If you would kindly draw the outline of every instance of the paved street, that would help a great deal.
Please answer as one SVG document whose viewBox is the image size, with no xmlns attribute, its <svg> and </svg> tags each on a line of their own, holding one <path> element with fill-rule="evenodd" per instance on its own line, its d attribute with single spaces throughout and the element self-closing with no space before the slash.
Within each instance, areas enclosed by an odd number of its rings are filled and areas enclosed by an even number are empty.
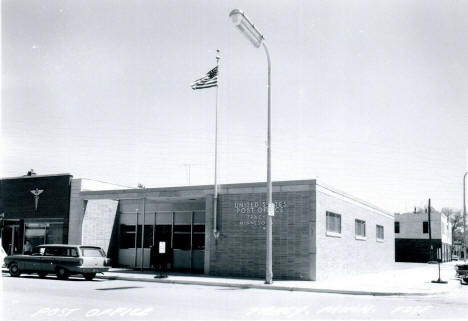
<svg viewBox="0 0 468 321">
<path fill-rule="evenodd" d="M 65 281 L 60 281 L 51 276 L 46 279 L 25 275 L 19 278 L 12 278 L 3 273 L 3 320 L 189 320 L 239 320 L 274 319 L 278 320 L 331 319 L 465 319 L 468 314 L 467 286 L 454 288 L 449 294 L 429 296 L 363 296 L 296 292 L 188 285 L 183 285 L 114 280 L 97 280 L 90 282 L 78 277 Z"/>
</svg>

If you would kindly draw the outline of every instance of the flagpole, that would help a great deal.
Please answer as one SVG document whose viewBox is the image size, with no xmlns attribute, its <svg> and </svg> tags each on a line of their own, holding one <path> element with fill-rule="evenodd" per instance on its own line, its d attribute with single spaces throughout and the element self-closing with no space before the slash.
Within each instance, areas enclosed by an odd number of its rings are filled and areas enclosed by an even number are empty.
<svg viewBox="0 0 468 321">
<path fill-rule="evenodd" d="M 218 92 L 220 75 L 219 67 L 220 55 L 220 51 L 218 48 L 216 58 L 217 62 L 217 66 L 218 82 L 216 88 L 216 95 L 215 118 L 215 140 L 214 173 L 214 186 L 213 209 L 213 231 L 215 239 L 218 239 L 219 233 L 217 230 L 217 200 L 218 196 L 217 175 L 217 167 L 218 163 L 217 160 L 218 138 L 218 104 L 219 96 Z"/>
</svg>

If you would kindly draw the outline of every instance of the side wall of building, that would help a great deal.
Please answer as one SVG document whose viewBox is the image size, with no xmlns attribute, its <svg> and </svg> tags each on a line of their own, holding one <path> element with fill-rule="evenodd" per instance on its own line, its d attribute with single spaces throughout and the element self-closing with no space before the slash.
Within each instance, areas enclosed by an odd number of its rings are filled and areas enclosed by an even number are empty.
<svg viewBox="0 0 468 321">
<path fill-rule="evenodd" d="M 338 275 L 350 275 L 367 272 L 389 269 L 394 265 L 394 220 L 392 215 L 372 208 L 354 200 L 317 185 L 317 211 L 316 215 L 317 221 L 317 280 L 322 280 Z M 339 235 L 327 233 L 326 215 L 327 211 L 341 215 L 341 231 Z M 366 239 L 362 240 L 355 237 L 355 219 L 366 221 Z M 384 240 L 377 240 L 376 232 L 376 224 L 384 227 Z"/>
</svg>

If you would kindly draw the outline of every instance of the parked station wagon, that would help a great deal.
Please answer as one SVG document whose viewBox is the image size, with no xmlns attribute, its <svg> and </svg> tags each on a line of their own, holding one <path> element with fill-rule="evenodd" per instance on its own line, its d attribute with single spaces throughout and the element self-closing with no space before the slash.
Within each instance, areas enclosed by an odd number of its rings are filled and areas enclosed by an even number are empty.
<svg viewBox="0 0 468 321">
<path fill-rule="evenodd" d="M 37 273 L 42 279 L 49 274 L 56 274 L 57 278 L 63 280 L 67 279 L 71 275 L 82 274 L 86 280 L 91 280 L 95 277 L 96 273 L 108 272 L 110 260 L 106 258 L 105 252 L 100 247 L 75 245 L 49 244 L 35 247 L 32 254 L 28 255 L 11 255 L 4 258 L 5 265 L 9 270 L 10 275 L 17 278 L 22 273 Z"/>
</svg>

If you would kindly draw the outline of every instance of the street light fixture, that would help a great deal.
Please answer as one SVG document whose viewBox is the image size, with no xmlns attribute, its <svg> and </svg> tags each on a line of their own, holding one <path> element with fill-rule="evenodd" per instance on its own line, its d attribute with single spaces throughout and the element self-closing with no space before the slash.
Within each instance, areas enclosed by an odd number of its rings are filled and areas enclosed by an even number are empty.
<svg viewBox="0 0 468 321">
<path fill-rule="evenodd" d="M 269 52 L 263 35 L 240 9 L 235 9 L 230 12 L 229 16 L 234 24 L 248 39 L 256 48 L 263 46 L 266 54 L 268 65 L 268 110 L 267 149 L 267 196 L 268 212 L 266 216 L 266 269 L 265 284 L 272 284 L 273 273 L 272 270 L 272 218 L 274 215 L 274 205 L 272 201 L 271 163 L 271 64 Z"/>
</svg>

